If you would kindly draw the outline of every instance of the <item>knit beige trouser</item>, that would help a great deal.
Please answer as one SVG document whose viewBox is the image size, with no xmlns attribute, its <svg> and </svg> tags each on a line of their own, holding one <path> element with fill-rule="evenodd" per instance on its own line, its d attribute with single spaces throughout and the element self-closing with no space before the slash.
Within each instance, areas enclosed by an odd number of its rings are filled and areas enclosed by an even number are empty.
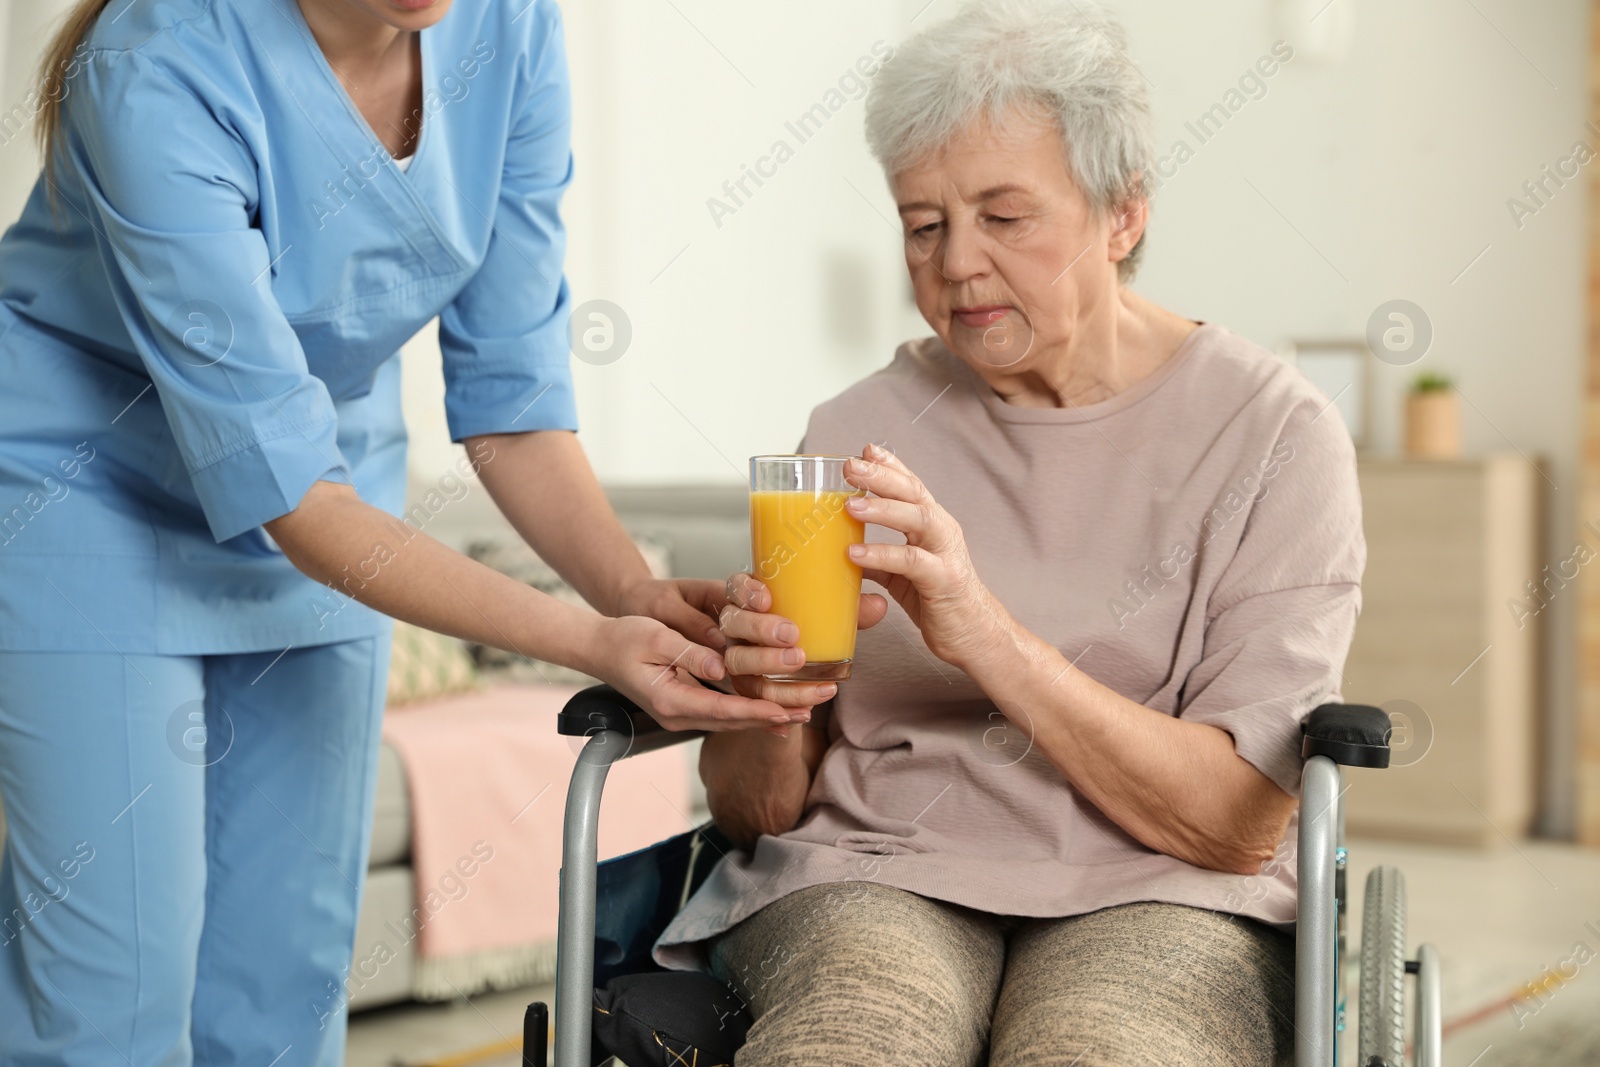
<svg viewBox="0 0 1600 1067">
<path fill-rule="evenodd" d="M 1158 1065 L 1162 1067 L 1267 1067 L 1292 1061 L 1293 938 L 1254 921 L 1176 904 L 1139 902 L 1063 919 L 1030 919 L 988 915 L 868 881 L 813 886 L 770 904 L 712 942 L 712 970 L 745 997 L 756 1020 L 735 1067 L 889 1067 L 974 1067 Z"/>
</svg>

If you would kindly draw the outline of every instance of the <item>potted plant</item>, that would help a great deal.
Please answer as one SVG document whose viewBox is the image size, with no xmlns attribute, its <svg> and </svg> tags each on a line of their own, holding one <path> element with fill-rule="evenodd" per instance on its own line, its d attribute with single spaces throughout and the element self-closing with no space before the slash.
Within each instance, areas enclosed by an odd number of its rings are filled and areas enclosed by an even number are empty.
<svg viewBox="0 0 1600 1067">
<path fill-rule="evenodd" d="M 1405 404 L 1405 451 L 1410 458 L 1447 459 L 1459 457 L 1462 452 L 1460 398 L 1451 379 L 1441 374 L 1427 372 L 1420 375 L 1413 383 Z"/>
</svg>

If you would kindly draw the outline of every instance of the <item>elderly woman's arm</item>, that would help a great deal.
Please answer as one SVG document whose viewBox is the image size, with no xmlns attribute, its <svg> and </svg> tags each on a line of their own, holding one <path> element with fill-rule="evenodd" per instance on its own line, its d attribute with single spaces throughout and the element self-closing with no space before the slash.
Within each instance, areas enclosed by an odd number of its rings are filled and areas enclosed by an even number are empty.
<svg viewBox="0 0 1600 1067">
<path fill-rule="evenodd" d="M 700 771 L 713 821 L 739 847 L 752 850 L 759 835 L 780 835 L 799 823 L 813 777 L 827 746 L 825 714 L 807 724 L 788 727 L 787 736 L 761 731 L 741 731 L 737 740 L 734 733 L 715 733 L 705 738 L 700 756 Z"/>
<path fill-rule="evenodd" d="M 1008 716 L 1031 727 L 1035 743 L 1079 793 L 1144 845 L 1204 868 L 1252 875 L 1273 855 L 1297 801 L 1236 752 L 1233 738 L 1219 727 L 1166 715 L 1134 702 L 1073 668 L 1062 654 L 1012 620 L 987 649 L 955 663 L 981 686 Z"/>
<path fill-rule="evenodd" d="M 1208 869 L 1252 874 L 1273 854 L 1297 801 L 1237 752 L 1232 737 L 1220 727 L 1163 714 L 1130 700 L 1075 669 L 1060 652 L 1019 625 L 975 576 L 960 528 L 909 470 L 887 451 L 869 445 L 865 459 L 850 462 L 850 481 L 878 495 L 848 502 L 856 517 L 906 533 L 907 545 L 868 544 L 851 550 L 869 578 L 884 585 L 914 620 L 932 652 L 967 673 L 1009 717 L 1031 733 L 1037 745 L 1076 790 L 1132 836 L 1149 847 Z"/>
<path fill-rule="evenodd" d="M 730 576 L 721 621 L 728 639 L 725 654 L 730 682 L 740 695 L 775 703 L 791 711 L 789 726 L 772 725 L 742 743 L 730 744 L 714 734 L 705 740 L 701 753 L 700 770 L 713 820 L 735 844 L 750 850 L 761 834 L 779 835 L 795 827 L 802 817 L 809 788 L 828 746 L 827 723 L 838 684 L 832 682 L 796 681 L 774 678 L 804 664 L 804 655 L 797 646 L 800 631 L 792 621 L 770 613 L 771 592 L 748 573 Z M 857 625 L 864 629 L 878 624 L 888 612 L 887 599 L 872 593 L 861 596 Z"/>
</svg>

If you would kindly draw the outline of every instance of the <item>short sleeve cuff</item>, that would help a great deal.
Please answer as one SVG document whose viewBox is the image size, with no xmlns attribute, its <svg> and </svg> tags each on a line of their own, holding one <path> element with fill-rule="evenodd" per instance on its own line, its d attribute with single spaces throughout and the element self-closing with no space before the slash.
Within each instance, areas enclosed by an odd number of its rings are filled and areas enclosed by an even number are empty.
<svg viewBox="0 0 1600 1067">
<path fill-rule="evenodd" d="M 1326 700 L 1329 694 L 1325 690 L 1321 693 L 1305 692 L 1293 696 L 1208 714 L 1184 714 L 1185 720 L 1205 723 L 1223 730 L 1232 737 L 1236 754 L 1254 767 L 1290 796 L 1299 797 L 1303 763 L 1300 756 L 1303 719 L 1312 708 Z"/>
<path fill-rule="evenodd" d="M 471 372 L 446 383 L 446 417 L 451 439 L 458 442 L 480 434 L 523 432 L 541 430 L 577 430 L 578 424 L 575 395 L 566 353 L 559 357 L 522 361 L 497 368 L 473 367 Z"/>
<path fill-rule="evenodd" d="M 198 497 L 215 541 L 224 542 L 294 510 L 314 483 L 322 479 L 350 484 L 349 466 L 337 446 L 337 420 L 292 430 L 233 452 L 190 473 Z"/>
<path fill-rule="evenodd" d="M 1192 670 L 1184 688 L 1192 691 L 1179 713 L 1182 719 L 1216 726 L 1231 735 L 1237 754 L 1293 797 L 1300 793 L 1302 722 L 1313 708 L 1335 697 L 1340 688 L 1341 670 L 1359 607 L 1359 587 L 1353 584 L 1303 586 L 1250 596 L 1226 610 L 1208 624 L 1205 659 Z"/>
</svg>

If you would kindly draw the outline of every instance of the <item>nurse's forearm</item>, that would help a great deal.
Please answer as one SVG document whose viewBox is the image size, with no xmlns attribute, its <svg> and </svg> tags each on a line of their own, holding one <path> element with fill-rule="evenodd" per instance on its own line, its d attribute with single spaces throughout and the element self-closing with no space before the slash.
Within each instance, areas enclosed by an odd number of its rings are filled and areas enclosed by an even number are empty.
<svg viewBox="0 0 1600 1067">
<path fill-rule="evenodd" d="M 346 484 L 317 481 L 294 511 L 266 524 L 266 529 L 295 567 L 333 590 L 392 617 L 458 638 L 594 672 L 591 663 L 600 617 L 584 609 L 563 603 L 465 556 L 364 501 Z M 330 612 L 344 601 L 330 597 Z"/>
<path fill-rule="evenodd" d="M 607 614 L 622 614 L 621 600 L 629 588 L 652 577 L 643 557 L 613 511 L 575 434 L 567 431 L 534 431 L 525 433 L 486 435 L 465 440 L 471 455 L 491 455 L 480 467 L 477 474 L 504 515 L 540 556 L 561 574 L 588 602 Z"/>
</svg>

